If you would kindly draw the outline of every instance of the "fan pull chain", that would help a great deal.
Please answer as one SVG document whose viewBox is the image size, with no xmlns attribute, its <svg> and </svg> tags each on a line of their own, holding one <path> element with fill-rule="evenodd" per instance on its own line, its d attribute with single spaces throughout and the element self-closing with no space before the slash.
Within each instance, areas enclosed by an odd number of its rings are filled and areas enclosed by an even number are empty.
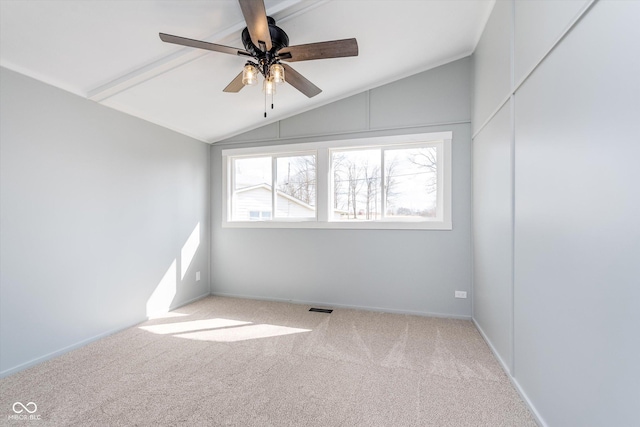
<svg viewBox="0 0 640 427">
<path fill-rule="evenodd" d="M 267 94 L 265 90 L 264 107 L 264 118 L 268 117 L 267 116 Z"/>
</svg>

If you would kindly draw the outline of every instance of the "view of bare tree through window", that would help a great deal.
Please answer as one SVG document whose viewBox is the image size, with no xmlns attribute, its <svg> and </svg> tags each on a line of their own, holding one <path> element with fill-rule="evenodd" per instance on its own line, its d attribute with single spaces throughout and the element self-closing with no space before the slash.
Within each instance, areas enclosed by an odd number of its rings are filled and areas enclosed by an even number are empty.
<svg viewBox="0 0 640 427">
<path fill-rule="evenodd" d="M 316 163 L 314 155 L 304 155 L 306 156 L 280 157 L 277 160 L 277 186 L 278 190 L 315 207 L 316 189 Z"/>
<path fill-rule="evenodd" d="M 396 218 L 431 218 L 436 216 L 437 184 L 437 149 L 433 147 L 385 150 L 384 154 L 385 168 L 386 205 L 385 216 Z"/>
<path fill-rule="evenodd" d="M 332 153 L 332 159 L 334 207 L 339 214 L 341 219 L 350 219 L 373 220 L 381 218 L 381 206 L 380 170 L 381 154 L 380 149 L 363 149 L 359 150 L 337 151 Z"/>
<path fill-rule="evenodd" d="M 431 218 L 436 216 L 437 188 L 437 150 L 434 146 L 403 149 L 361 149 L 332 151 L 333 197 L 333 207 L 341 220 L 376 220 L 384 218 L 409 219 Z M 382 201 L 384 196 L 384 209 Z"/>
<path fill-rule="evenodd" d="M 315 217 L 316 193 L 316 155 L 300 155 L 302 156 L 278 157 L 276 161 L 276 168 L 277 172 L 276 181 L 277 192 L 291 197 L 278 197 L 277 204 L 277 217 Z"/>
</svg>

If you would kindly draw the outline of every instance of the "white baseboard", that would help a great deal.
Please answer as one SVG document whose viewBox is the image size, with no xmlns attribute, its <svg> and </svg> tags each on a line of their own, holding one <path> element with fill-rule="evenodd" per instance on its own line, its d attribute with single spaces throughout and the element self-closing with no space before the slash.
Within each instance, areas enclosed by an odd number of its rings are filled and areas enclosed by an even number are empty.
<svg viewBox="0 0 640 427">
<path fill-rule="evenodd" d="M 132 323 L 128 323 L 127 325 L 109 330 L 86 339 L 64 347 L 58 350 L 48 353 L 0 372 L 0 378 L 3 378 L 34 366 L 46 361 L 87 345 L 93 342 L 124 330 L 134 326 L 149 319 L 146 316 Z M 207 293 L 187 301 L 171 306 L 169 310 L 174 310 L 188 304 L 209 296 L 211 294 Z"/>
<path fill-rule="evenodd" d="M 390 313 L 399 314 L 406 314 L 427 317 L 434 317 L 467 320 L 472 320 L 471 316 L 440 313 L 415 311 L 409 310 L 402 310 L 387 308 L 353 305 L 313 301 L 295 300 L 260 296 L 236 294 L 217 292 L 211 292 L 212 296 L 228 297 L 246 299 L 250 299 L 264 301 L 283 302 L 295 304 L 342 308 Z"/>
<path fill-rule="evenodd" d="M 516 379 L 511 375 L 511 371 L 508 365 L 504 361 L 493 345 L 490 340 L 476 320 L 475 318 L 472 318 L 472 322 L 478 330 L 480 334 L 489 347 L 501 366 L 508 378 L 531 412 L 537 424 L 541 427 L 549 427 L 546 423 L 529 398 Z"/>
</svg>

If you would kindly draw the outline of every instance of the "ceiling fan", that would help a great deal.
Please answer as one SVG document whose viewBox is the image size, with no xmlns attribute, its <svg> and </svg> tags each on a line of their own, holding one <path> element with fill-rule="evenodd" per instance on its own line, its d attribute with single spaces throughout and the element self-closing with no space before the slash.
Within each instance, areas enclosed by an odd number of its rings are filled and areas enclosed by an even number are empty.
<svg viewBox="0 0 640 427">
<path fill-rule="evenodd" d="M 165 42 L 250 58 L 254 61 L 248 59 L 243 69 L 222 91 L 227 92 L 239 92 L 245 85 L 253 85 L 257 83 L 258 73 L 264 77 L 265 104 L 267 95 L 273 95 L 275 91 L 275 85 L 285 81 L 311 99 L 323 91 L 286 63 L 280 61 L 291 62 L 354 56 L 358 56 L 358 46 L 355 38 L 313 43 L 294 46 L 289 46 L 289 39 L 287 35 L 282 29 L 275 25 L 275 19 L 267 16 L 263 0 L 238 0 L 247 26 L 242 32 L 241 36 L 245 50 L 198 40 L 191 39 L 159 32 L 160 39 Z"/>
</svg>

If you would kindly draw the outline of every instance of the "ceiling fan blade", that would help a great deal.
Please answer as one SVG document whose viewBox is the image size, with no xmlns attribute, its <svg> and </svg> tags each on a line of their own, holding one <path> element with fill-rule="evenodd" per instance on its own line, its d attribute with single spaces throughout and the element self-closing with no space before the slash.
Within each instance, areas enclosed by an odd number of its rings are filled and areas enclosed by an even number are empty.
<svg viewBox="0 0 640 427">
<path fill-rule="evenodd" d="M 290 62 L 332 58 L 358 56 L 358 45 L 355 38 L 322 42 L 293 46 L 285 47 L 278 52 L 279 59 Z"/>
<path fill-rule="evenodd" d="M 272 43 L 266 13 L 266 11 L 263 0 L 238 0 L 252 41 L 255 46 L 270 52 L 272 47 Z"/>
<path fill-rule="evenodd" d="M 299 73 L 292 68 L 286 64 L 281 64 L 285 70 L 285 79 L 287 83 L 288 83 L 308 97 L 311 98 L 317 95 L 323 91 L 316 86 Z"/>
<path fill-rule="evenodd" d="M 232 47 L 187 38 L 163 33 L 159 33 L 160 39 L 165 42 L 185 46 L 203 49 L 213 51 L 235 55 L 246 56 L 252 57 L 252 55 L 243 50 Z"/>
<path fill-rule="evenodd" d="M 244 86 L 243 82 L 242 81 L 243 77 L 243 73 L 241 71 L 223 90 L 223 92 L 234 93 L 236 93 L 240 91 Z"/>
</svg>

